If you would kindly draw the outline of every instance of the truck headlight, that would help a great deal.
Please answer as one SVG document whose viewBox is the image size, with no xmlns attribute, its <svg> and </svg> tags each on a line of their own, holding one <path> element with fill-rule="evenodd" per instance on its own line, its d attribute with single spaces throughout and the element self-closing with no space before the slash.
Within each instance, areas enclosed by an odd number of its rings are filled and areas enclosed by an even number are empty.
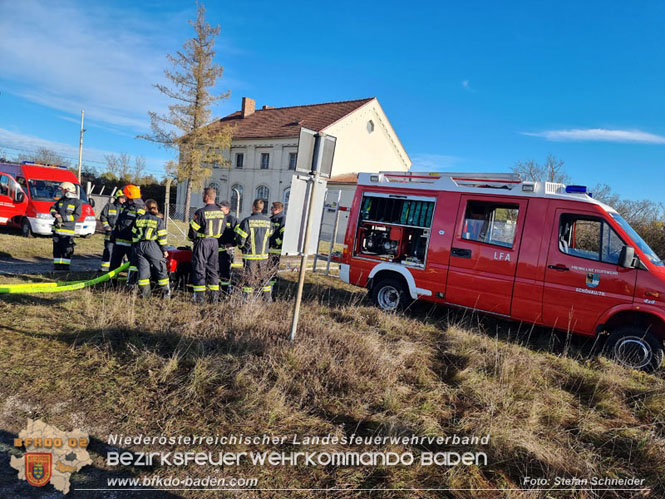
<svg viewBox="0 0 665 499">
<path fill-rule="evenodd" d="M 54 218 L 48 213 L 37 213 L 36 216 L 36 218 L 41 219 L 51 220 Z"/>
</svg>

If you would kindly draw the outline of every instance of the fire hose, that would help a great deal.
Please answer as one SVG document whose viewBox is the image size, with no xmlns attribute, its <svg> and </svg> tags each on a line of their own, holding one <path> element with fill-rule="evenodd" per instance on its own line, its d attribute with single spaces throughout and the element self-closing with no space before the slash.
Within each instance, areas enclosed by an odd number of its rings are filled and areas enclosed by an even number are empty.
<svg viewBox="0 0 665 499">
<path fill-rule="evenodd" d="M 121 272 L 129 267 L 129 261 L 119 267 L 107 273 L 93 279 L 76 281 L 37 283 L 0 285 L 0 294 L 17 294 L 40 293 L 51 293 L 78 290 L 108 281 L 114 278 Z"/>
</svg>

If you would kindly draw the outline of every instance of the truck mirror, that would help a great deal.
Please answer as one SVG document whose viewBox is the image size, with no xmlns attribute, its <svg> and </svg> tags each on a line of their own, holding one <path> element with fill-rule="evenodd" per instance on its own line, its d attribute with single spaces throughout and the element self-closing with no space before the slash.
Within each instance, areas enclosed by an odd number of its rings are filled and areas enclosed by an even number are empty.
<svg viewBox="0 0 665 499">
<path fill-rule="evenodd" d="M 25 194 L 21 191 L 20 191 L 16 193 L 16 195 L 15 199 L 16 203 L 23 203 L 25 199 Z"/>
<path fill-rule="evenodd" d="M 629 246 L 623 246 L 620 253 L 619 258 L 619 262 L 618 262 L 621 267 L 628 268 L 634 268 L 633 262 L 635 257 L 635 251 L 633 247 Z"/>
<path fill-rule="evenodd" d="M 94 208 L 95 206 L 95 201 L 92 197 L 88 198 L 88 202 L 90 206 Z"/>
</svg>

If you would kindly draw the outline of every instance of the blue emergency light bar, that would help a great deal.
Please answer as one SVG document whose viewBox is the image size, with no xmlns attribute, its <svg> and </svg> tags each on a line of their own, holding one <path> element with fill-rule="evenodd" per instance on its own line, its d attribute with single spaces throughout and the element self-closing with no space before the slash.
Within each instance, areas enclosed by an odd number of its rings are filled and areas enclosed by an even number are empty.
<svg viewBox="0 0 665 499">
<path fill-rule="evenodd" d="M 583 193 L 583 194 L 587 193 L 587 188 L 586 186 L 578 185 L 568 185 L 570 186 L 566 186 L 565 192 L 568 193 Z"/>
</svg>

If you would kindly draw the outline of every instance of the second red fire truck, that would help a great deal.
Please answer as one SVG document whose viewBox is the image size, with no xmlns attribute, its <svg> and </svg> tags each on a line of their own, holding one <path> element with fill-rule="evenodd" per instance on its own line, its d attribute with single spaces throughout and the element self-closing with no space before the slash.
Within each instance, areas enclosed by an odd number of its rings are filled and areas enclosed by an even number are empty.
<svg viewBox="0 0 665 499">
<path fill-rule="evenodd" d="M 341 276 L 344 281 L 368 288 L 375 303 L 384 310 L 397 310 L 417 299 L 482 311 L 512 319 L 591 336 L 608 331 L 606 350 L 623 365 L 653 371 L 662 363 L 665 334 L 665 264 L 620 215 L 612 208 L 592 198 L 584 187 L 542 182 L 526 182 L 515 174 L 475 174 L 398 172 L 373 174 L 361 173 L 350 214 L 341 266 Z"/>
</svg>

